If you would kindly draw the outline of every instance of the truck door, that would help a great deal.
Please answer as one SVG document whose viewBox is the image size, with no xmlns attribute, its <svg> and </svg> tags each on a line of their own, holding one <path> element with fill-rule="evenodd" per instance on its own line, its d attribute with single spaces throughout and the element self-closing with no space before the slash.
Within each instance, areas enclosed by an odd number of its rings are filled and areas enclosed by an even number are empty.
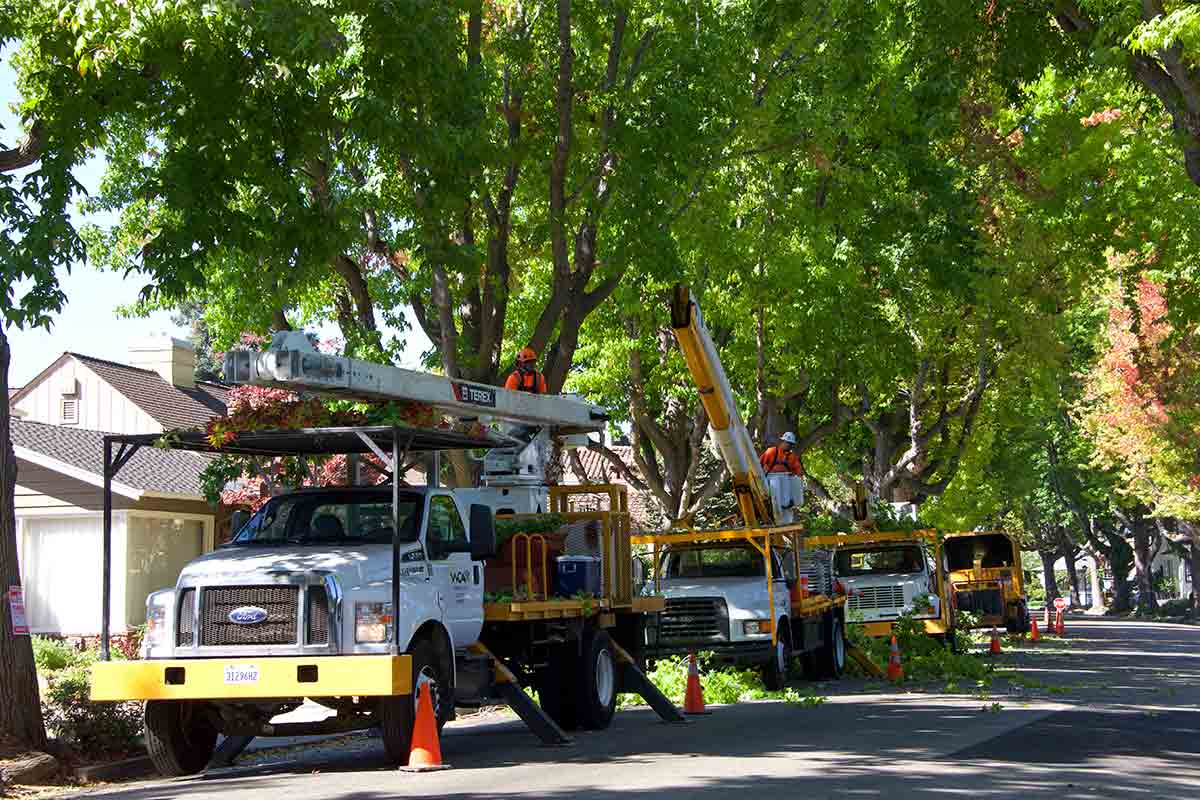
<svg viewBox="0 0 1200 800">
<path fill-rule="evenodd" d="M 466 550 L 470 547 L 466 529 L 454 498 L 448 495 L 433 495 L 430 500 L 427 534 L 427 545 L 432 571 L 432 580 L 437 592 L 443 620 L 451 634 L 455 648 L 461 648 L 477 641 L 482 628 L 483 618 L 483 571 L 480 563 L 472 561 L 469 552 L 448 552 L 452 550 Z"/>
</svg>

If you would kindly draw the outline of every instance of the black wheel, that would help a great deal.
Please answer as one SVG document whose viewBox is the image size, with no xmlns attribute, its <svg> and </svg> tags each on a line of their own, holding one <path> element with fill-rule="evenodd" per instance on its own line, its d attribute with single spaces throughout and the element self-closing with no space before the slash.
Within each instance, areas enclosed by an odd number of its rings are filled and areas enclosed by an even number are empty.
<svg viewBox="0 0 1200 800">
<path fill-rule="evenodd" d="M 575 687 L 575 677 L 579 671 L 579 661 L 575 643 L 567 643 L 555 647 L 550 656 L 548 666 L 542 670 L 537 680 L 537 688 L 539 704 L 546 713 L 563 731 L 576 730 L 579 726 L 579 717 Z"/>
<path fill-rule="evenodd" d="M 824 631 L 824 644 L 817 653 L 818 669 L 822 678 L 839 678 L 844 671 L 846 658 L 846 648 L 844 623 L 840 615 L 831 612 L 823 622 Z"/>
<path fill-rule="evenodd" d="M 145 743 L 150 757 L 157 771 L 164 776 L 173 777 L 194 774 L 201 771 L 207 765 L 215 750 L 218 731 L 203 712 L 199 703 L 183 701 L 155 700 L 146 702 L 144 713 Z"/>
<path fill-rule="evenodd" d="M 1006 621 L 1006 627 L 1009 633 L 1014 634 L 1026 634 L 1031 630 L 1030 618 L 1026 604 L 1020 601 L 1013 604 L 1013 610 Z"/>
<path fill-rule="evenodd" d="M 427 639 L 422 639 L 413 645 L 409 652 L 412 658 L 413 678 L 413 691 L 412 695 L 385 697 L 380 699 L 377 713 L 379 725 L 387 757 L 390 762 L 398 766 L 407 765 L 410 754 L 418 699 L 418 686 L 427 686 L 438 723 L 439 735 L 452 710 L 451 685 L 443 676 L 444 667 L 432 642 Z"/>
<path fill-rule="evenodd" d="M 589 730 L 603 730 L 609 726 L 615 713 L 618 683 L 616 662 L 611 640 L 607 632 L 601 629 L 589 628 L 583 635 L 579 668 L 576 673 L 577 679 L 576 707 L 578 711 L 580 725 Z"/>
<path fill-rule="evenodd" d="M 793 656 L 790 627 L 784 619 L 779 622 L 777 640 L 770 658 L 763 668 L 763 678 L 766 689 L 770 691 L 781 691 L 787 683 L 788 672 Z"/>
</svg>

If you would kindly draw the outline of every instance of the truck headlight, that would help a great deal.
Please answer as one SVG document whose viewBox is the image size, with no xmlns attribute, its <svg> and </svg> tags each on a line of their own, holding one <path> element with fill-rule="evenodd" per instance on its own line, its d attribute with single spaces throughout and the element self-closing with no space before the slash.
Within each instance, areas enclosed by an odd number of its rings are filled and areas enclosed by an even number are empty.
<svg viewBox="0 0 1200 800">
<path fill-rule="evenodd" d="M 389 641 L 391 637 L 392 611 L 392 604 L 388 602 L 357 602 L 355 606 L 355 643 L 381 643 Z"/>
<path fill-rule="evenodd" d="M 743 621 L 743 630 L 745 635 L 752 635 L 769 634 L 771 630 L 770 620 L 761 619 L 759 620 L 751 620 Z"/>
<path fill-rule="evenodd" d="M 146 606 L 146 627 L 143 639 L 143 655 L 156 648 L 169 646 L 171 639 L 170 635 L 169 612 L 174 596 L 174 590 L 169 589 L 155 592 L 148 596 Z"/>
</svg>

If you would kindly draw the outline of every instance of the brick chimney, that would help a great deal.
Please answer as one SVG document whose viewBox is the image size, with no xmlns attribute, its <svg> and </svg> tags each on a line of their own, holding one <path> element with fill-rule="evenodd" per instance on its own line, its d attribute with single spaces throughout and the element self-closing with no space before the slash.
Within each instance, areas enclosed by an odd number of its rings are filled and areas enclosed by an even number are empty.
<svg viewBox="0 0 1200 800">
<path fill-rule="evenodd" d="M 130 365 L 156 372 L 167 382 L 182 388 L 194 388 L 195 353 L 193 345 L 189 342 L 164 335 L 157 335 L 132 342 L 129 347 Z"/>
</svg>

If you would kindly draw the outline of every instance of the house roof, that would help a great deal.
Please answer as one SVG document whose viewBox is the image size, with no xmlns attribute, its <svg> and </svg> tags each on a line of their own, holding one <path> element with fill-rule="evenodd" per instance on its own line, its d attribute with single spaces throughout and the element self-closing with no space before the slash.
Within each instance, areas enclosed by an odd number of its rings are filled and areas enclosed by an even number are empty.
<svg viewBox="0 0 1200 800">
<path fill-rule="evenodd" d="M 620 473 L 602 453 L 586 448 L 578 448 L 577 453 L 589 479 L 593 481 L 602 481 L 606 475 L 609 481 L 623 484 L 627 483 Z M 629 467 L 632 472 L 638 474 L 638 469 L 633 460 L 632 453 L 632 446 L 610 445 L 608 449 L 615 453 L 621 461 Z M 568 464 L 567 468 L 571 476 L 575 477 Z"/>
<path fill-rule="evenodd" d="M 194 388 L 179 387 L 167 382 L 157 372 L 75 353 L 66 353 L 88 367 L 167 430 L 202 428 L 212 417 L 225 415 L 229 387 L 218 383 L 197 381 Z"/>
<path fill-rule="evenodd" d="M 38 461 L 39 466 L 51 469 L 80 471 L 91 474 L 102 485 L 103 440 L 105 432 L 31 422 L 15 418 L 11 422 L 11 438 L 19 458 Z M 136 491 L 188 496 L 198 498 L 204 496 L 199 475 L 210 461 L 210 457 L 199 453 L 142 447 L 117 474 L 113 481 Z"/>
</svg>

